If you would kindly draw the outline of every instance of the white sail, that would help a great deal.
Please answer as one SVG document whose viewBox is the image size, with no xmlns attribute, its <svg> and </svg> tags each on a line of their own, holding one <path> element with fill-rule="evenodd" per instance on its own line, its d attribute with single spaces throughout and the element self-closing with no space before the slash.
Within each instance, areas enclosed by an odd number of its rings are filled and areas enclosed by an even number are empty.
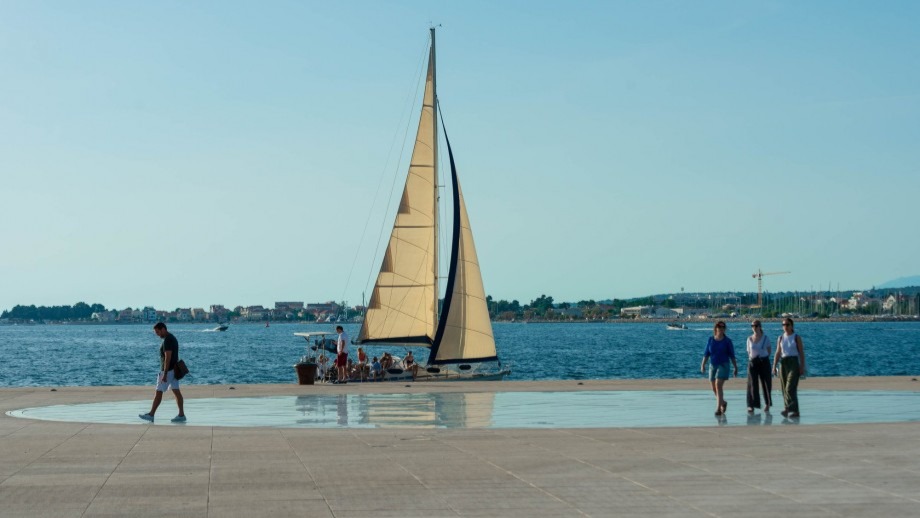
<svg viewBox="0 0 920 518">
<path fill-rule="evenodd" d="M 359 336 L 358 341 L 431 343 L 434 339 L 437 322 L 437 191 L 436 146 L 437 140 L 434 47 L 430 55 L 422 109 L 414 148 L 405 186 L 394 225 Z"/>
</svg>

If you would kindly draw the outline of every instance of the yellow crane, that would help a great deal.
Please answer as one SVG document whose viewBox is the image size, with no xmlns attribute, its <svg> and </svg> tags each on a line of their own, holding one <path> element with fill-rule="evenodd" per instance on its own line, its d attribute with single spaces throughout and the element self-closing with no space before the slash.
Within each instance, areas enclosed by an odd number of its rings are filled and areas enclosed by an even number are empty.
<svg viewBox="0 0 920 518">
<path fill-rule="evenodd" d="M 758 283 L 758 295 L 757 306 L 758 308 L 762 307 L 762 280 L 763 276 L 771 275 L 786 274 L 792 273 L 787 271 L 781 272 L 762 272 L 759 268 L 756 273 L 752 274 L 752 278 L 756 278 Z"/>
</svg>

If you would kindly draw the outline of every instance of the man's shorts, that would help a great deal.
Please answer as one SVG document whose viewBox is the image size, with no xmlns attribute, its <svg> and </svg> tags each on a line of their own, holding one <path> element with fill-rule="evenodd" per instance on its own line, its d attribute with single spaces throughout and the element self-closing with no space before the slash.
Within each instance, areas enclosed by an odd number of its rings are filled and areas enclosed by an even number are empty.
<svg viewBox="0 0 920 518">
<path fill-rule="evenodd" d="M 160 392 L 164 392 L 169 389 L 174 390 L 179 390 L 179 382 L 175 379 L 175 375 L 173 370 L 167 371 L 167 381 L 165 382 L 162 381 L 162 371 L 158 372 L 156 387 L 156 391 Z"/>
<path fill-rule="evenodd" d="M 344 367 L 347 365 L 347 361 L 348 353 L 341 353 L 337 355 L 336 365 L 339 366 Z"/>
<path fill-rule="evenodd" d="M 709 377 L 710 381 L 715 381 L 716 379 L 725 380 L 729 379 L 729 363 L 728 362 L 718 365 L 710 365 L 709 372 Z"/>
</svg>

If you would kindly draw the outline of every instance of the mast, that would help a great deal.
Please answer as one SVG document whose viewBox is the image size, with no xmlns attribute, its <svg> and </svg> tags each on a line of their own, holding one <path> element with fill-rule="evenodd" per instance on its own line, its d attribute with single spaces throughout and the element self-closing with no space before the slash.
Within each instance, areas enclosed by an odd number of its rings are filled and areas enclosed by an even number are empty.
<svg viewBox="0 0 920 518">
<path fill-rule="evenodd" d="M 434 175 L 434 197 L 436 206 L 434 224 L 434 241 L 435 245 L 434 250 L 434 293 L 435 299 L 433 321 L 438 323 L 439 319 L 439 312 L 438 301 L 440 296 L 439 269 L 439 227 L 438 223 L 439 217 L 439 190 L 438 183 L 439 179 L 438 158 L 438 108 L 436 62 L 435 33 L 435 27 L 430 27 L 431 46 L 430 51 L 430 64 L 432 89 L 433 97 L 433 118 L 432 131 Z"/>
</svg>

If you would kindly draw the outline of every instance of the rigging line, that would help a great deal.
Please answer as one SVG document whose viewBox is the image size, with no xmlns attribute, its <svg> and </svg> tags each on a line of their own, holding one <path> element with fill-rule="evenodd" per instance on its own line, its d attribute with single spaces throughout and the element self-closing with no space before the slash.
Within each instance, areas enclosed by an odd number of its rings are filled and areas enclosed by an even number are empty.
<svg viewBox="0 0 920 518">
<path fill-rule="evenodd" d="M 385 212 L 385 216 L 381 220 L 381 225 L 370 269 L 366 281 L 364 290 L 366 292 L 373 275 L 378 255 L 380 252 L 380 243 L 383 237 L 386 221 L 386 216 L 389 212 L 393 197 L 393 193 L 401 166 L 412 118 L 410 115 L 407 119 L 403 140 L 392 181 Z M 415 106 L 414 99 L 418 99 L 418 90 L 421 83 L 420 79 L 424 66 L 426 54 L 427 54 L 429 37 L 426 41 L 418 67 L 418 73 L 416 81 L 415 91 L 412 95 L 413 100 L 409 113 L 412 113 L 411 109 Z M 424 100 L 420 101 L 423 105 Z"/>
<path fill-rule="evenodd" d="M 356 252 L 343 289 L 342 300 L 344 300 L 362 248 L 373 213 L 383 185 L 398 135 L 398 125 L 394 133 L 387 155 L 384 166 L 381 171 L 375 195 L 370 206 L 364 228 L 361 234 Z M 411 115 L 414 104 L 414 97 L 409 97 L 404 104 L 403 114 L 399 117 L 401 122 L 405 116 L 407 127 L 411 122 Z M 424 62 L 424 52 L 423 50 L 422 63 Z M 403 148 L 405 143 L 405 136 L 403 142 Z M 373 259 L 376 261 L 376 254 Z M 421 64 L 417 68 L 421 69 Z M 416 87 L 416 96 L 417 94 L 417 85 Z M 378 249 L 379 247 L 379 238 L 378 240 Z M 421 71 L 416 74 L 420 75 Z M 427 51 L 427 44 L 425 48 Z"/>
</svg>

